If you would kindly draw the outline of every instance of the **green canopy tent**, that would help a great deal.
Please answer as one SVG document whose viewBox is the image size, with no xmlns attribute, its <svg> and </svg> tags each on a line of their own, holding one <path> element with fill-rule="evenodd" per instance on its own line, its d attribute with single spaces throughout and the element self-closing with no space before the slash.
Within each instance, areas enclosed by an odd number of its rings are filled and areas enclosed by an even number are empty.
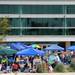
<svg viewBox="0 0 75 75">
<path fill-rule="evenodd" d="M 0 55 L 12 55 L 17 53 L 17 51 L 12 49 L 7 49 L 9 48 L 5 49 L 1 49 L 0 51 Z"/>
<path fill-rule="evenodd" d="M 2 50 L 0 50 L 0 55 L 5 55 L 4 51 Z"/>
</svg>

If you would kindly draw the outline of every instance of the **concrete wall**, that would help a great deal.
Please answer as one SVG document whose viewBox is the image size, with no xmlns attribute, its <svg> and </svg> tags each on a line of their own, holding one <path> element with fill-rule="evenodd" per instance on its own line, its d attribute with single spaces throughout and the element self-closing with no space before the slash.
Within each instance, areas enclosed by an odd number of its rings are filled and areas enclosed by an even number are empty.
<svg viewBox="0 0 75 75">
<path fill-rule="evenodd" d="M 62 36 L 58 36 L 54 35 L 56 36 L 46 35 L 34 35 L 36 36 L 32 35 L 28 35 L 24 36 L 16 35 L 18 36 L 7 36 L 3 38 L 3 41 L 10 42 L 19 41 L 23 42 L 21 41 L 29 42 L 27 41 L 31 42 L 34 41 L 38 42 L 36 41 L 41 42 L 54 42 L 52 41 L 57 42 L 59 41 L 60 42 L 66 41 L 65 42 L 69 41 L 67 42 L 72 41 L 74 42 L 75 40 L 75 36 L 64 36 L 60 35 Z"/>
</svg>

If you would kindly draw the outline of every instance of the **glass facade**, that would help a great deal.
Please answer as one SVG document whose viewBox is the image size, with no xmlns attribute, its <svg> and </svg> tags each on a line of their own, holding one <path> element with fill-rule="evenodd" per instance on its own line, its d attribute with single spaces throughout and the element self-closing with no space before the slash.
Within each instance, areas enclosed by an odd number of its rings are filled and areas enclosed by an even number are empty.
<svg viewBox="0 0 75 75">
<path fill-rule="evenodd" d="M 63 29 L 21 29 L 23 30 L 19 29 L 11 29 L 9 33 L 9 35 L 20 35 L 20 34 L 22 30 L 22 35 L 62 35 L 63 33 Z"/>
<path fill-rule="evenodd" d="M 67 30 L 63 29 L 25 29 L 18 28 L 14 29 L 11 29 L 8 34 L 11 35 L 21 35 L 19 34 L 26 35 L 66 35 L 64 34 L 69 35 L 75 35 L 75 29 L 65 29 Z"/>
<path fill-rule="evenodd" d="M 66 18 L 66 25 L 67 23 L 66 27 L 67 26 L 65 30 L 65 19 L 63 18 L 11 18 L 10 17 L 9 22 L 11 26 L 11 32 L 10 30 L 9 34 L 16 35 L 20 35 L 21 32 L 23 36 L 24 35 L 66 35 L 64 34 L 69 35 L 75 35 L 74 28 L 73 29 L 69 27 L 75 27 L 74 23 L 75 25 L 75 18 Z M 13 30 L 12 28 L 13 26 Z"/>
<path fill-rule="evenodd" d="M 75 14 L 75 5 L 69 5 L 66 7 L 67 13 L 68 14 Z"/>
<path fill-rule="evenodd" d="M 22 24 L 22 27 L 64 27 L 64 19 L 62 18 L 11 18 L 10 17 L 9 22 L 12 28 L 13 27 L 20 27 Z M 21 24 L 21 25 L 20 26 L 20 24 Z"/>
<path fill-rule="evenodd" d="M 75 18 L 67 18 L 67 26 L 70 27 L 75 27 Z"/>
<path fill-rule="evenodd" d="M 23 18 L 19 17 L 17 18 L 9 18 L 9 22 L 11 30 L 10 29 L 9 35 L 21 35 L 19 34 L 26 35 L 75 35 L 75 31 L 74 33 L 75 27 L 74 29 L 75 25 L 75 18 L 64 18 L 66 17 L 62 18 L 30 18 L 32 17 L 28 18 Z M 37 14 L 35 15 L 40 14 L 58 14 L 56 15 L 62 14 L 66 14 L 64 15 L 69 14 L 67 15 L 71 14 L 75 14 L 75 5 L 64 5 L 66 6 L 62 5 L 0 5 L 0 14 Z M 73 29 L 71 28 L 69 27 L 73 27 Z"/>
<path fill-rule="evenodd" d="M 65 13 L 65 9 L 66 9 L 66 13 L 69 14 L 75 14 L 75 5 L 65 5 L 67 6 L 61 5 L 0 5 L 0 14 L 21 14 L 19 13 L 26 14 L 64 14 Z"/>
<path fill-rule="evenodd" d="M 11 29 L 8 34 L 11 35 L 20 35 L 20 29 Z"/>
<path fill-rule="evenodd" d="M 22 24 L 22 27 L 65 27 L 65 19 L 63 18 L 11 18 L 10 17 L 9 22 L 12 28 L 13 27 L 20 27 Z M 75 27 L 75 18 L 66 18 L 67 27 Z M 21 25 L 20 26 L 20 24 L 21 24 Z"/>
<path fill-rule="evenodd" d="M 63 12 L 63 6 L 57 5 L 58 6 L 52 5 L 0 5 L 0 13 L 4 13 L 3 14 L 7 13 L 8 15 L 8 13 L 13 14 L 20 14 L 18 13 L 27 14 L 62 14 Z M 42 9 L 42 10 L 41 11 L 41 9 Z"/>
</svg>

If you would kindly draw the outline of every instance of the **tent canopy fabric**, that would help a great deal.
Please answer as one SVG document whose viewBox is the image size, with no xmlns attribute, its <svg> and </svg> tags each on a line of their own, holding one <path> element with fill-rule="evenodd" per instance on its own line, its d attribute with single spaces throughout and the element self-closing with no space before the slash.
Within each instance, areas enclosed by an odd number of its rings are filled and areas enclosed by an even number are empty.
<svg viewBox="0 0 75 75">
<path fill-rule="evenodd" d="M 45 48 L 45 50 L 53 50 L 51 51 L 56 50 L 60 50 L 60 51 L 64 50 L 64 48 L 57 45 L 58 44 L 54 44 L 49 47 Z"/>
<path fill-rule="evenodd" d="M 41 56 L 43 56 L 45 53 L 46 52 L 36 49 L 34 50 Z"/>
<path fill-rule="evenodd" d="M 65 50 L 75 51 L 75 45 L 69 47 Z"/>
<path fill-rule="evenodd" d="M 2 50 L 0 50 L 0 55 L 5 55 L 4 51 Z"/>
<path fill-rule="evenodd" d="M 17 51 L 12 49 L 1 49 L 0 52 L 1 55 L 5 55 L 4 54 L 8 55 L 12 55 L 17 53 Z"/>
<path fill-rule="evenodd" d="M 16 43 L 20 45 L 25 49 L 29 48 L 33 48 L 32 47 L 31 45 L 27 45 L 24 43 Z"/>
<path fill-rule="evenodd" d="M 11 43 L 10 46 L 11 48 L 17 50 L 22 50 L 26 48 L 20 43 Z"/>
<path fill-rule="evenodd" d="M 10 49 L 6 49 L 4 50 L 5 54 L 10 55 L 16 54 L 18 52 L 16 50 Z"/>
<path fill-rule="evenodd" d="M 31 56 L 40 55 L 40 56 L 44 55 L 44 52 L 36 49 L 30 48 L 23 50 L 16 53 L 16 55 L 20 55 Z"/>
<path fill-rule="evenodd" d="M 30 48 L 28 49 L 27 49 L 17 52 L 16 56 L 17 55 L 22 55 L 29 56 L 33 56 L 37 55 L 37 53 L 34 49 Z"/>
<path fill-rule="evenodd" d="M 30 48 L 32 48 L 32 46 L 26 46 L 25 44 L 25 49 Z"/>
</svg>

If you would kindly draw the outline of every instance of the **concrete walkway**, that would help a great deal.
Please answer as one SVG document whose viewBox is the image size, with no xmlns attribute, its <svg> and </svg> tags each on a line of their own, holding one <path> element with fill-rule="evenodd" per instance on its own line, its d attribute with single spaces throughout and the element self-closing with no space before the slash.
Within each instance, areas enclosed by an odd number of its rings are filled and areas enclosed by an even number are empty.
<svg viewBox="0 0 75 75">
<path fill-rule="evenodd" d="M 17 73 L 17 75 L 75 75 L 75 73 Z M 1 75 L 16 75 L 13 73 L 6 73 L 4 74 L 0 74 Z"/>
</svg>

